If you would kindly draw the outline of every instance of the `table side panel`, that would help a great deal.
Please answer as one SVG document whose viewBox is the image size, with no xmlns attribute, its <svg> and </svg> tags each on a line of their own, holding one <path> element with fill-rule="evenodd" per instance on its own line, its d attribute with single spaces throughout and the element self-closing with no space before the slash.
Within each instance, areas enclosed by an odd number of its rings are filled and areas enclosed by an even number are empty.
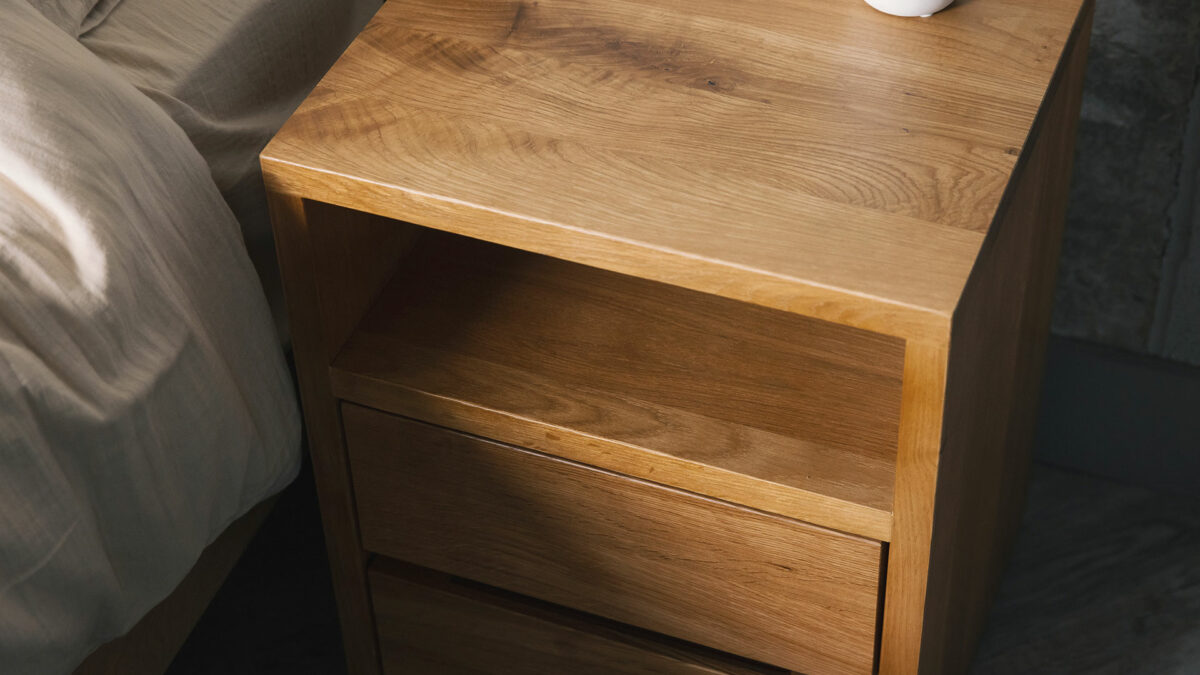
<svg viewBox="0 0 1200 675">
<path fill-rule="evenodd" d="M 361 549 L 353 493 L 342 436 L 340 412 L 329 386 L 328 369 L 332 358 L 370 304 L 410 243 L 413 232 L 378 217 L 308 201 L 292 195 L 268 192 L 268 199 L 287 305 L 301 401 L 314 472 L 349 672 L 355 675 L 371 675 L 380 671 L 365 570 L 366 557 Z"/>
<path fill-rule="evenodd" d="M 954 321 L 948 372 L 945 420 L 926 608 L 926 628 L 922 643 L 922 672 L 962 672 L 968 669 L 1022 513 L 1063 228 L 1093 9 L 1089 1 L 1080 17 L 1080 25 L 1049 95 L 1038 135 L 1009 202 L 993 231 L 994 240 L 986 246 Z"/>
<path fill-rule="evenodd" d="M 909 341 L 906 350 L 899 447 L 897 456 L 893 534 L 889 548 L 880 651 L 880 672 L 884 675 L 910 675 L 918 671 L 924 622 L 932 525 L 936 498 L 936 486 L 945 397 L 947 349 L 944 344 Z"/>
<path fill-rule="evenodd" d="M 897 474 L 896 536 L 890 561 L 881 660 L 881 673 L 966 673 L 976 647 L 1021 513 L 1063 224 L 1093 5 L 1085 3 L 1013 182 L 955 314 L 949 345 L 911 378 L 915 382 L 933 379 L 944 382 L 945 399 L 939 408 L 938 439 L 927 433 L 918 443 L 905 437 L 908 409 L 902 410 L 902 438 Z M 909 342 L 910 355 L 935 354 L 932 346 Z M 934 397 L 925 397 L 922 414 L 928 413 Z M 902 508 L 902 502 L 919 503 L 921 508 Z M 910 379 L 906 371 L 906 398 Z"/>
</svg>

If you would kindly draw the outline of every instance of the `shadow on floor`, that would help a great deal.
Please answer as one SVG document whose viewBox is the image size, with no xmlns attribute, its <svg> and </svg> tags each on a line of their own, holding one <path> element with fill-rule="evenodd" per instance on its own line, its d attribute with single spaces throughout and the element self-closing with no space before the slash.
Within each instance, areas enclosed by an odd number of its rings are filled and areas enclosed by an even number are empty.
<svg viewBox="0 0 1200 675">
<path fill-rule="evenodd" d="M 1034 466 L 1024 520 L 972 671 L 975 675 L 1022 673 L 1116 673 L 1136 675 L 1179 675 L 1200 673 L 1200 499 L 1154 492 L 1039 464 Z"/>
<path fill-rule="evenodd" d="M 311 468 L 306 460 L 299 478 L 283 492 L 274 509 L 172 663 L 166 675 L 343 675 L 346 671 Z"/>
</svg>

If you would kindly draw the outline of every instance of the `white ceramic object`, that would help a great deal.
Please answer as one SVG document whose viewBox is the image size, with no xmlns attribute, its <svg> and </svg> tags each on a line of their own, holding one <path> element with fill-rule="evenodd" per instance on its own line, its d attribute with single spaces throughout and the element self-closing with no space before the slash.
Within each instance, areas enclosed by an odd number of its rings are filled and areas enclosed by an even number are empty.
<svg viewBox="0 0 1200 675">
<path fill-rule="evenodd" d="M 868 4 L 880 11 L 897 16 L 912 17 L 928 17 L 950 5 L 954 0 L 865 0 Z"/>
</svg>

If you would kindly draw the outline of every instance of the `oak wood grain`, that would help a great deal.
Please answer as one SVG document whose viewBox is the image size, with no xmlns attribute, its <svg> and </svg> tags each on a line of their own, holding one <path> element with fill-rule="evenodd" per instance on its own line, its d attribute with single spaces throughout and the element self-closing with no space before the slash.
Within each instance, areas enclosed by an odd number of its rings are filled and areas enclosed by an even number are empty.
<svg viewBox="0 0 1200 675">
<path fill-rule="evenodd" d="M 745 509 L 532 452 L 468 436 L 349 404 L 342 405 L 365 547 L 379 553 L 775 665 L 810 673 L 869 673 L 873 669 L 882 544 Z"/>
<path fill-rule="evenodd" d="M 893 338 L 454 236 L 430 232 L 341 351 L 331 372 L 335 394 L 348 400 L 872 538 L 889 540 L 903 345 Z"/>
<path fill-rule="evenodd" d="M 377 675 L 380 666 L 365 570 L 366 555 L 360 546 L 353 491 L 342 436 L 340 414 L 329 385 L 328 368 L 341 343 L 361 318 L 415 236 L 413 230 L 377 217 L 309 201 L 275 191 L 274 182 L 267 180 L 269 206 L 286 297 L 304 416 L 349 671 L 352 675 Z"/>
<path fill-rule="evenodd" d="M 964 673 L 971 662 L 1021 511 L 1067 196 L 1092 11 L 1092 2 L 1085 2 L 1020 163 L 954 317 L 948 352 L 909 342 L 913 371 L 910 383 L 910 360 L 906 360 L 893 541 L 890 552 L 881 659 L 881 673 Z M 907 432 L 919 428 L 919 438 Z"/>
<path fill-rule="evenodd" d="M 970 657 L 1018 502 L 1056 253 L 1090 6 L 1089 0 L 961 0 L 928 21 L 884 17 L 862 3 L 819 0 L 671 0 L 390 0 L 268 147 L 263 168 L 284 220 L 285 243 L 306 336 L 296 347 L 315 454 L 323 447 L 336 577 L 348 587 L 342 619 L 355 636 L 371 621 L 354 514 L 359 485 L 351 486 L 334 395 L 663 484 L 840 529 L 890 541 L 878 667 L 887 674 L 959 672 Z M 645 513 L 579 512 L 554 486 L 509 472 L 500 486 L 468 471 L 438 473 L 443 458 L 381 451 L 398 442 L 377 429 L 362 450 L 387 463 L 415 455 L 426 472 L 448 484 L 464 480 L 476 500 L 454 503 L 430 481 L 392 495 L 372 472 L 360 476 L 383 505 L 399 503 L 450 543 L 445 513 L 472 513 L 456 526 L 523 575 L 504 576 L 462 547 L 420 551 L 436 562 L 456 561 L 489 581 L 565 593 L 572 588 L 561 566 L 537 564 L 478 526 L 523 527 L 524 498 L 548 499 L 558 508 L 531 521 L 558 528 L 562 513 L 605 534 L 571 543 L 580 548 L 611 540 Z M 514 254 L 498 273 L 456 243 L 461 262 L 410 251 L 396 280 L 364 323 L 359 320 L 414 237 L 419 225 L 569 261 Z M 601 501 L 612 474 L 525 450 L 466 440 L 476 456 L 524 457 L 551 476 L 581 470 L 580 491 Z M 672 623 L 673 612 L 720 608 L 733 587 L 714 584 L 705 604 L 609 594 L 626 620 Z M 745 640 L 756 656 L 792 667 L 822 656 L 764 628 Z M 784 600 L 756 597 L 742 609 L 759 618 Z M 718 647 L 737 631 L 687 636 Z M 775 546 L 760 537 L 728 526 L 746 546 Z M 692 543 L 714 534 L 684 518 Z M 572 565 L 621 558 L 607 549 Z M 497 516 L 490 498 L 516 492 Z M 856 646 L 854 668 L 874 662 Z M 511 467 L 494 460 L 485 467 L 504 475 Z"/>
<path fill-rule="evenodd" d="M 549 673 L 572 673 L 578 675 L 643 675 L 650 672 L 666 675 L 786 675 L 783 671 L 569 610 L 382 558 L 372 561 L 370 576 L 385 675 L 457 675 L 494 673 L 499 669 L 513 675 L 543 675 Z"/>
<path fill-rule="evenodd" d="M 1078 27 L 1045 102 L 1045 108 L 1023 159 L 1027 164 L 1015 180 L 955 316 L 947 377 L 945 420 L 937 485 L 938 505 L 935 513 L 921 658 L 922 672 L 964 672 L 969 666 L 1017 528 L 1023 503 L 1062 233 L 1093 6 L 1089 1 L 1080 15 Z"/>
<path fill-rule="evenodd" d="M 689 2 L 554 0 L 411 0 L 387 4 L 264 151 L 264 167 L 281 188 L 329 202 L 640 276 L 904 337 L 931 339 L 944 335 L 1072 27 L 1081 0 L 996 0 L 961 2 L 927 22 L 903 22 L 855 2 L 753 0 L 732 4 L 719 0 Z"/>
<path fill-rule="evenodd" d="M 919 672 L 929 570 L 928 570 L 935 504 L 939 497 L 936 490 L 945 398 L 947 347 L 945 343 L 908 342 L 906 349 L 899 449 L 897 457 L 893 533 L 888 552 L 887 578 L 880 648 L 880 673 L 884 675 L 903 675 Z"/>
</svg>

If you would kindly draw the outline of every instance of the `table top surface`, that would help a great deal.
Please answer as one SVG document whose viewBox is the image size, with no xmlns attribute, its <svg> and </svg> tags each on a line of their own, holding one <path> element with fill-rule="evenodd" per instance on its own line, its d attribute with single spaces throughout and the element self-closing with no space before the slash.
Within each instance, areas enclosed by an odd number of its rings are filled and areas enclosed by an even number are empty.
<svg viewBox="0 0 1200 675">
<path fill-rule="evenodd" d="M 525 249 L 909 338 L 945 330 L 1027 140 L 1084 0 L 962 0 L 929 19 L 887 17 L 856 0 L 389 0 L 265 150 L 262 159 L 268 188 Z"/>
</svg>

